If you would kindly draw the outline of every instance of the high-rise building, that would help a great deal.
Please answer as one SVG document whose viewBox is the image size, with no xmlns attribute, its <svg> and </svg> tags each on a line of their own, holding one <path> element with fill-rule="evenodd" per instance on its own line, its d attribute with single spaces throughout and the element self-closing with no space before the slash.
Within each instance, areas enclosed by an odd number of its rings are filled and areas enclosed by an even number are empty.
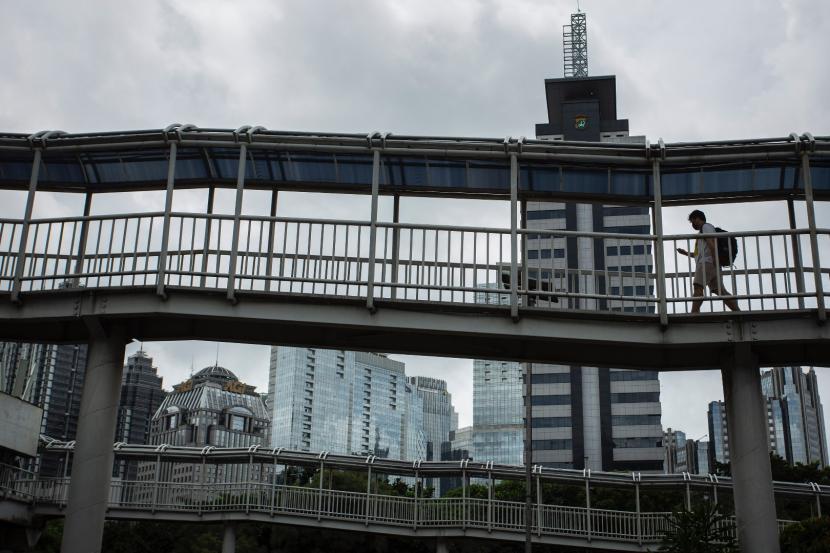
<svg viewBox="0 0 830 553">
<path fill-rule="evenodd" d="M 800 463 L 805 464 L 818 462 L 820 467 L 828 466 L 827 436 L 825 431 L 823 409 L 819 396 L 815 370 L 811 368 L 805 373 L 801 367 L 777 367 L 764 372 L 761 378 L 762 392 L 767 399 L 770 443 L 770 449 L 792 464 Z"/>
<path fill-rule="evenodd" d="M 730 462 L 730 452 L 727 428 L 725 403 L 722 401 L 713 401 L 708 404 L 707 415 L 709 435 L 710 440 L 709 453 L 710 468 L 715 472 L 715 463 L 725 464 Z"/>
<path fill-rule="evenodd" d="M 687 443 L 691 444 L 691 440 L 687 441 L 685 432 L 674 430 L 668 428 L 664 433 L 663 443 L 665 456 L 664 465 L 665 472 L 669 474 L 675 473 L 694 472 L 690 468 L 690 460 L 687 449 Z"/>
<path fill-rule="evenodd" d="M 121 392 L 117 416 L 116 431 L 114 441 L 132 444 L 144 444 L 149 443 L 152 419 L 165 397 L 162 387 L 162 378 L 157 375 L 157 368 L 153 366 L 153 360 L 142 349 L 128 358 L 122 375 Z M 121 459 L 115 467 L 114 475 L 127 480 L 135 480 L 137 476 L 137 463 Z"/>
<path fill-rule="evenodd" d="M 272 406 L 271 446 L 306 451 L 326 451 L 351 454 L 370 454 L 393 459 L 424 459 L 426 455 L 423 402 L 414 388 L 407 383 L 403 364 L 381 354 L 336 350 L 274 346 L 271 351 L 269 390 Z"/>
<path fill-rule="evenodd" d="M 457 432 L 456 436 L 469 437 L 471 442 L 467 452 L 470 457 L 484 462 L 489 461 L 496 463 L 518 465 L 523 464 L 524 442 L 524 410 L 523 371 L 522 364 L 515 362 L 476 359 L 473 363 L 473 424 L 469 431 Z M 489 293 L 479 292 L 476 296 L 477 303 L 488 304 L 508 304 L 509 296 L 503 293 Z M 487 288 L 500 289 L 500 284 L 490 283 Z"/>
<path fill-rule="evenodd" d="M 472 457 L 483 462 L 490 461 L 500 464 L 522 465 L 523 459 L 524 436 L 523 415 L 523 383 L 522 367 L 520 363 L 488 360 L 473 360 L 473 424 L 471 434 L 472 445 L 469 451 Z"/>
<path fill-rule="evenodd" d="M 657 372 L 603 368 L 532 364 L 532 422 L 533 462 L 549 466 L 611 470 L 662 471 L 664 454 L 662 444 L 660 386 Z M 528 277 L 547 284 L 550 290 L 566 289 L 587 296 L 550 303 L 542 296 L 536 301 L 552 308 L 590 310 L 596 308 L 627 312 L 651 312 L 654 307 L 648 302 L 590 298 L 592 294 L 648 297 L 654 293 L 651 245 L 634 241 L 602 238 L 552 236 L 540 233 L 527 235 L 525 247 Z M 629 137 L 628 120 L 617 120 L 615 76 L 556 79 L 546 79 L 545 86 L 549 122 L 537 125 L 537 138 L 550 140 L 644 142 L 643 137 Z M 528 229 L 637 234 L 648 234 L 650 230 L 649 210 L 645 207 L 574 203 L 528 202 L 523 215 Z M 609 184 L 606 171 L 585 171 L 575 167 L 555 178 L 576 179 L 587 188 L 601 190 Z"/>
<path fill-rule="evenodd" d="M 424 432 L 426 441 L 426 453 L 425 460 L 440 460 L 440 452 L 441 444 L 449 439 L 450 432 L 455 429 L 452 424 L 457 424 L 457 417 L 452 402 L 452 396 L 447 390 L 446 381 L 434 378 L 421 376 L 414 376 L 406 378 L 409 384 L 423 403 Z"/>
<path fill-rule="evenodd" d="M 461 461 L 466 459 L 473 460 L 474 436 L 474 427 L 465 427 L 450 432 L 449 440 L 441 444 L 441 461 Z M 440 494 L 442 495 L 448 491 L 462 486 L 461 476 L 442 476 L 440 479 Z"/>
<path fill-rule="evenodd" d="M 811 368 L 805 373 L 801 367 L 777 367 L 763 372 L 761 376 L 762 393 L 765 397 L 768 423 L 768 443 L 770 451 L 781 457 L 791 464 L 803 464 L 818 463 L 819 467 L 828 466 L 827 436 L 824 423 L 823 408 L 819 396 L 815 370 Z M 712 447 L 711 458 L 722 463 L 729 462 L 729 442 L 726 427 L 726 415 L 724 402 L 710 402 L 708 416 Z"/>
<path fill-rule="evenodd" d="M 122 376 L 121 392 L 115 438 L 115 442 L 122 442 L 130 444 L 146 444 L 149 440 L 151 419 L 160 406 L 165 396 L 162 386 L 162 379 L 158 374 L 158 369 L 153 366 L 153 359 L 146 354 L 142 349 L 128 358 Z"/>
<path fill-rule="evenodd" d="M 452 396 L 447 390 L 447 383 L 443 380 L 429 377 L 417 376 L 407 377 L 408 383 L 421 401 L 423 414 L 423 426 L 426 445 L 424 460 L 435 461 L 441 460 L 441 445 L 449 440 L 450 433 L 456 429 L 453 424 L 457 424 L 457 414 L 452 404 Z M 428 479 L 425 485 L 435 488 L 437 483 L 436 479 Z"/>
<path fill-rule="evenodd" d="M 710 471 L 710 459 L 709 454 L 710 442 L 706 441 L 697 441 L 696 459 L 697 467 L 697 474 L 710 474 L 714 471 Z"/>
<path fill-rule="evenodd" d="M 68 442 L 75 438 L 86 367 L 87 345 L 67 345 L 12 343 L 6 342 L 0 348 L 0 382 L 3 386 L 3 391 L 41 407 L 43 411 L 40 433 L 51 438 Z M 37 468 L 42 476 L 60 476 L 69 467 L 64 467 L 65 456 L 43 455 L 37 459 Z"/>
<path fill-rule="evenodd" d="M 674 473 L 709 474 L 709 442 L 687 439 L 685 432 L 669 429 L 664 432 L 664 439 L 663 443 L 665 455 L 664 466 L 665 472 L 669 474 Z"/>
</svg>

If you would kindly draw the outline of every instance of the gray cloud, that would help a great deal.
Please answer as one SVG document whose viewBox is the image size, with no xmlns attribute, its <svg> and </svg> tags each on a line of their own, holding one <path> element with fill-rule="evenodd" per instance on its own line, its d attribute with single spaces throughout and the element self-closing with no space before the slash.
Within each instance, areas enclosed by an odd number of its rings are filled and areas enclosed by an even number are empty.
<svg viewBox="0 0 830 553">
<path fill-rule="evenodd" d="M 543 0 L 422 0 L 263 1 L 239 3 L 174 0 L 133 3 L 96 1 L 73 3 L 54 1 L 8 3 L 0 23 L 0 73 L 0 130 L 30 132 L 48 128 L 72 131 L 159 128 L 173 122 L 234 128 L 242 124 L 261 124 L 274 129 L 358 132 L 384 130 L 402 134 L 477 136 L 534 135 L 534 124 L 545 120 L 543 78 L 562 76 L 561 30 L 575 2 Z M 825 58 L 830 46 L 830 4 L 823 0 L 658 2 L 647 0 L 582 0 L 588 17 L 591 74 L 617 74 L 619 116 L 630 119 L 632 133 L 677 140 L 785 135 L 794 130 L 830 135 L 830 79 Z M 705 433 L 705 403 L 721 394 L 719 374 L 715 372 L 663 374 L 664 425 L 685 429 L 692 438 Z M 404 220 L 505 226 L 509 209 L 503 202 L 453 202 L 413 199 L 402 203 Z M 145 344 L 170 385 L 188 376 L 192 359 L 197 369 L 215 360 L 213 344 L 189 342 Z M 470 361 L 401 356 L 413 373 L 447 377 L 465 424 L 471 421 Z M 280 214 L 355 218 L 369 212 L 366 198 L 325 198 L 287 193 L 280 201 Z M 733 205 L 706 208 L 720 226 L 734 230 L 786 225 L 781 206 L 758 205 L 735 210 Z M 263 390 L 267 379 L 267 347 L 222 344 L 219 361 Z M 155 193 L 96 199 L 93 209 L 98 213 L 117 210 L 127 201 L 137 209 L 158 209 L 162 196 Z M 80 211 L 78 198 L 41 194 L 36 204 L 36 214 L 66 214 Z M 680 209 L 665 211 L 666 232 L 686 232 L 685 211 Z M 177 209 L 201 209 L 204 194 L 198 191 L 176 194 Z M 22 194 L 3 192 L 2 215 L 22 212 Z M 823 369 L 819 376 L 825 401 L 830 401 L 830 379 Z M 245 211 L 263 210 L 255 194 L 246 194 Z M 219 210 L 230 210 L 231 196 L 222 191 L 217 199 Z M 818 215 L 825 226 L 830 225 L 830 212 L 825 207 Z M 380 212 L 389 218 L 390 203 L 383 200 Z"/>
</svg>

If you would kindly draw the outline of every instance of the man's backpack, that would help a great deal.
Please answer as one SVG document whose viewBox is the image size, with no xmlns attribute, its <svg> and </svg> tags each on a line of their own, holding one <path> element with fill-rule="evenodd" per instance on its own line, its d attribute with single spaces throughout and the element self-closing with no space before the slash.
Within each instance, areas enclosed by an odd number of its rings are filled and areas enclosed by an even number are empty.
<svg viewBox="0 0 830 553">
<path fill-rule="evenodd" d="M 729 266 L 733 265 L 738 253 L 738 240 L 733 236 L 717 237 L 717 254 L 719 266 Z M 715 231 L 719 233 L 728 232 L 718 227 L 715 227 Z"/>
</svg>

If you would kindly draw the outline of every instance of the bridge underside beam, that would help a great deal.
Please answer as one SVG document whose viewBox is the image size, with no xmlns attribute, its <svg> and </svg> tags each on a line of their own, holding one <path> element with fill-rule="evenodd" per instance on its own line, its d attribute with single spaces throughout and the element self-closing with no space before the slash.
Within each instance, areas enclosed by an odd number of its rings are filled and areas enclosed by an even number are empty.
<svg viewBox="0 0 830 553">
<path fill-rule="evenodd" d="M 83 319 L 98 319 L 101 324 L 124 324 L 128 337 L 146 341 L 181 340 L 205 340 L 318 347 L 428 355 L 643 369 L 716 369 L 738 343 L 749 343 L 761 366 L 784 364 L 830 365 L 830 325 L 817 325 L 814 312 L 717 314 L 672 318 L 664 330 L 655 319 L 632 316 L 568 312 L 526 313 L 515 323 L 503 311 L 473 306 L 454 308 L 432 304 L 409 304 L 377 301 L 378 312 L 371 314 L 365 307 L 365 300 L 344 301 L 325 298 L 288 298 L 256 293 L 238 294 L 238 304 L 229 303 L 223 294 L 183 289 L 170 291 L 166 301 L 155 294 L 155 289 L 131 288 L 106 291 L 70 291 L 26 295 L 21 306 L 0 300 L 0 339 L 60 343 L 89 342 L 89 326 Z"/>
</svg>

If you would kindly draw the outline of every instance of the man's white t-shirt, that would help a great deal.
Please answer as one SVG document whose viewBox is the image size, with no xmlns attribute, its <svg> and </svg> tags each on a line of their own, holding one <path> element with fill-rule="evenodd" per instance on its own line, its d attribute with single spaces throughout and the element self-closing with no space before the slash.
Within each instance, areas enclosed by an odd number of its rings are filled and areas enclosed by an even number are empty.
<svg viewBox="0 0 830 553">
<path fill-rule="evenodd" d="M 714 262 L 713 254 L 707 244 L 705 239 L 701 238 L 697 240 L 695 251 L 696 257 L 695 256 L 696 263 L 702 263 L 700 262 L 710 263 Z M 702 233 L 716 233 L 715 228 L 712 224 L 704 223 L 700 231 Z"/>
</svg>

